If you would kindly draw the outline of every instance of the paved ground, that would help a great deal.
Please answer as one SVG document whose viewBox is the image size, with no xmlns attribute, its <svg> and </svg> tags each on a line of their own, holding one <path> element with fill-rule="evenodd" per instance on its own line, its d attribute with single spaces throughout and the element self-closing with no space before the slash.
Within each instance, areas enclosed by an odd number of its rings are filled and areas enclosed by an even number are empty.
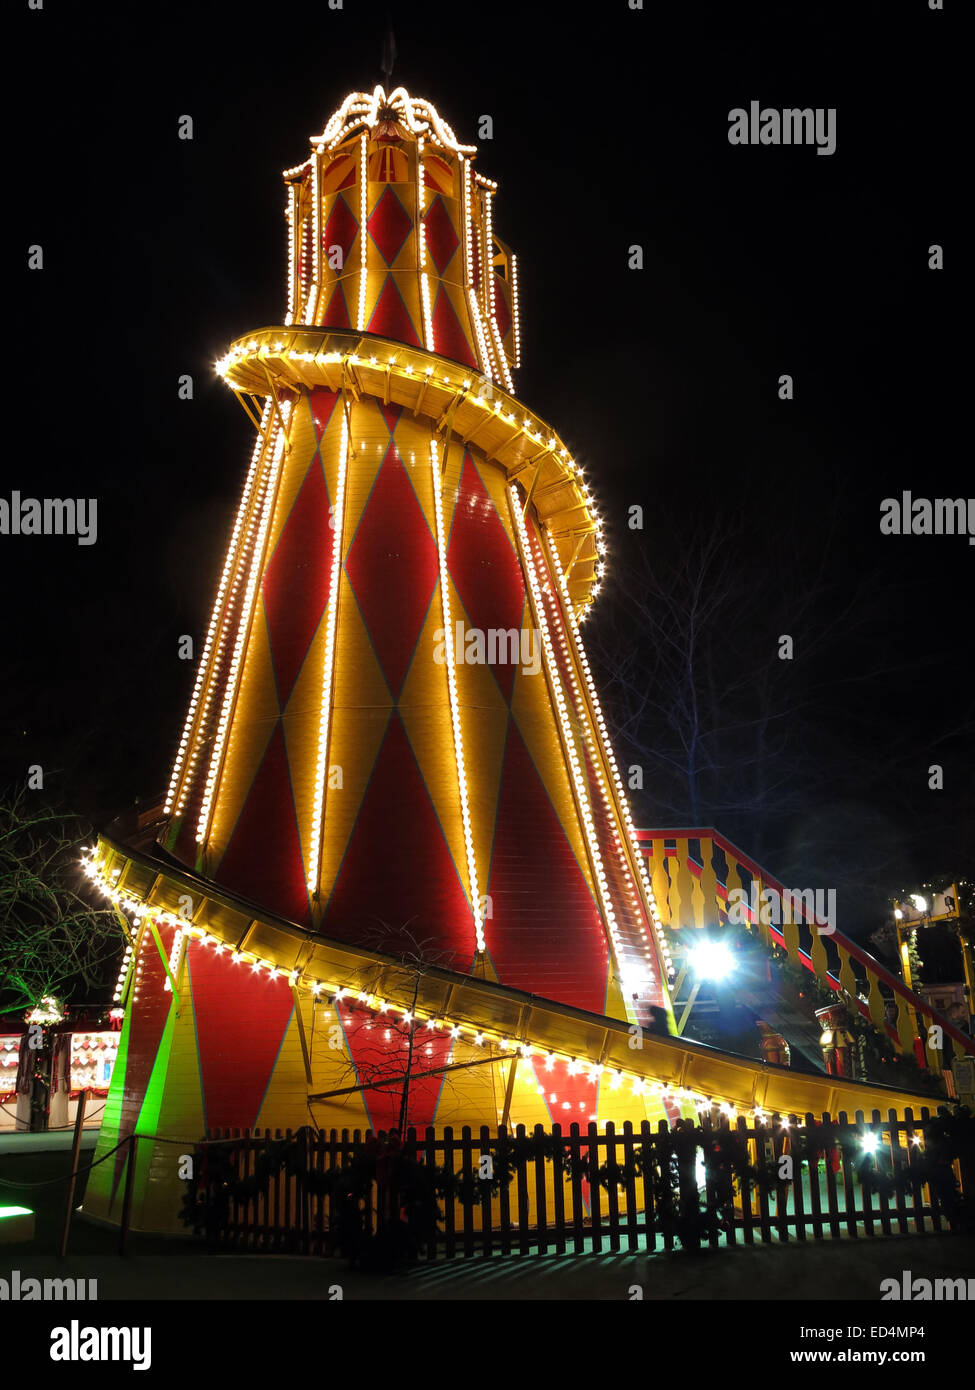
<svg viewBox="0 0 975 1390">
<path fill-rule="evenodd" d="M 627 1301 L 636 1285 L 647 1300 L 879 1300 L 881 1280 L 910 1270 L 915 1278 L 969 1278 L 975 1277 L 975 1242 L 952 1236 L 869 1238 L 710 1250 L 694 1256 L 626 1254 L 502 1257 L 417 1266 L 401 1274 L 376 1276 L 350 1271 L 344 1259 L 209 1254 L 193 1239 L 131 1236 L 129 1255 L 117 1255 L 118 1233 L 74 1215 L 68 1256 L 62 1263 L 55 1256 L 64 1208 L 64 1185 L 56 1180 L 68 1169 L 68 1152 L 26 1152 L 21 1147 L 14 1153 L 0 1151 L 0 1179 L 17 1186 L 0 1186 L 0 1202 L 19 1202 L 37 1210 L 36 1237 L 29 1245 L 0 1245 L 0 1279 L 9 1280 L 14 1269 L 26 1277 L 97 1279 L 99 1299 L 328 1299 L 337 1284 L 345 1300 L 409 1300 Z"/>
<path fill-rule="evenodd" d="M 648 1300 L 770 1300 L 879 1301 L 881 1280 L 909 1270 L 915 1278 L 970 1278 L 975 1276 L 975 1244 L 953 1236 L 928 1236 L 718 1250 L 697 1255 L 596 1255 L 501 1257 L 416 1267 L 398 1275 L 372 1276 L 350 1271 L 345 1260 L 291 1257 L 218 1255 L 175 1248 L 164 1254 L 70 1254 L 65 1261 L 8 1247 L 0 1255 L 0 1278 L 9 1280 L 14 1268 L 22 1277 L 97 1279 L 99 1301 L 117 1299 L 264 1300 L 329 1299 L 337 1285 L 344 1300 L 409 1300 L 626 1301 L 639 1295 Z"/>
<path fill-rule="evenodd" d="M 73 1141 L 73 1130 L 45 1133 L 19 1133 L 15 1131 L 0 1132 L 0 1156 L 7 1154 L 18 1155 L 29 1153 L 70 1153 Z M 91 1152 L 96 1148 L 98 1129 L 82 1130 L 81 1148 L 83 1152 Z"/>
</svg>

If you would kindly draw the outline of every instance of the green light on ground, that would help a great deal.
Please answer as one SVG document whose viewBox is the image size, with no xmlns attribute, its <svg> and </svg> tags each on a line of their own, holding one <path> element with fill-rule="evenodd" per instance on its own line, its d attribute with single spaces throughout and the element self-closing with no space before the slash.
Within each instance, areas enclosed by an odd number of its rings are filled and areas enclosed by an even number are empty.
<svg viewBox="0 0 975 1390">
<path fill-rule="evenodd" d="M 0 1219 L 26 1215 L 33 1215 L 33 1210 L 20 1206 L 0 1206 Z"/>
</svg>

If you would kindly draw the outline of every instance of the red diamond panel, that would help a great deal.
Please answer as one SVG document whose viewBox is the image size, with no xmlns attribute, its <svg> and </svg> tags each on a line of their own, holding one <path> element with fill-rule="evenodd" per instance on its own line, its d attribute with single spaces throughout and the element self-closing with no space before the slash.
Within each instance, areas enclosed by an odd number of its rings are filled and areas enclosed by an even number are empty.
<svg viewBox="0 0 975 1390">
<path fill-rule="evenodd" d="M 358 222 L 342 196 L 337 196 L 329 215 L 322 236 L 322 242 L 327 258 L 329 247 L 341 246 L 343 261 L 347 258 L 358 231 Z"/>
<path fill-rule="evenodd" d="M 425 241 L 438 272 L 442 275 L 453 256 L 459 244 L 458 236 L 442 199 L 438 194 L 424 216 Z"/>
<path fill-rule="evenodd" d="M 525 599 L 525 588 L 520 564 L 507 534 L 470 456 L 466 454 L 450 531 L 447 560 L 449 572 L 466 610 L 468 625 L 484 632 L 492 628 L 521 628 Z M 506 700 L 510 703 L 516 667 L 512 664 L 494 664 L 492 669 Z"/>
<path fill-rule="evenodd" d="M 368 325 L 368 331 L 389 338 L 414 346 L 423 346 L 392 276 L 388 275 Z"/>
<path fill-rule="evenodd" d="M 342 284 L 340 283 L 335 286 L 322 319 L 322 326 L 337 328 L 351 328 L 351 322 Z"/>
<path fill-rule="evenodd" d="M 252 1128 L 256 1121 L 295 1005 L 286 978 L 271 979 L 266 971 L 255 972 L 246 962 L 233 963 L 229 951 L 217 955 L 215 948 L 192 942 L 189 963 L 206 1128 Z"/>
<path fill-rule="evenodd" d="M 436 351 L 456 362 L 475 368 L 477 364 L 451 302 L 445 286 L 440 286 L 433 313 L 433 338 Z"/>
<path fill-rule="evenodd" d="M 316 452 L 263 577 L 262 585 L 271 651 L 281 710 L 285 708 L 327 603 L 334 532 L 329 526 L 330 505 L 319 456 Z"/>
<path fill-rule="evenodd" d="M 279 720 L 215 876 L 230 890 L 304 926 L 310 919 L 306 884 L 283 730 Z"/>
<path fill-rule="evenodd" d="M 494 317 L 502 343 L 510 330 L 512 322 L 510 312 L 504 296 L 504 292 L 500 283 L 495 285 L 494 306 Z"/>
<path fill-rule="evenodd" d="M 602 918 L 513 719 L 509 724 L 488 888 L 494 914 L 487 926 L 489 950 L 501 983 L 600 1014 L 605 1006 L 609 953 Z"/>
<path fill-rule="evenodd" d="M 316 438 L 320 441 L 331 419 L 332 414 L 340 398 L 340 394 L 323 387 L 316 387 L 309 392 L 309 401 L 310 409 L 315 428 Z"/>
<path fill-rule="evenodd" d="M 388 265 L 392 265 L 414 224 L 391 187 L 387 187 L 379 199 L 367 221 L 367 227 L 374 242 Z"/>
<path fill-rule="evenodd" d="M 344 565 L 394 699 L 399 697 L 437 580 L 439 566 L 436 546 L 397 451 L 391 441 Z"/>
<path fill-rule="evenodd" d="M 472 914 L 429 795 L 398 713 L 391 716 L 325 916 L 321 931 L 340 940 L 363 943 L 377 940 L 377 934 L 406 925 L 417 940 L 427 940 L 431 950 L 446 952 L 444 967 L 466 973 L 475 950 Z"/>
<path fill-rule="evenodd" d="M 389 1084 L 361 1092 L 373 1132 L 399 1127 L 403 1084 L 409 1043 L 409 1026 L 388 1014 L 371 1012 L 360 1006 L 343 1009 L 335 1008 L 345 1034 L 360 1083 L 389 1079 Z M 440 1075 L 411 1079 L 405 1125 L 421 1129 L 433 1123 L 444 1077 Z M 425 1025 L 415 1031 L 412 1073 L 435 1069 L 448 1063 L 453 1040 L 441 1029 L 428 1030 Z"/>
</svg>

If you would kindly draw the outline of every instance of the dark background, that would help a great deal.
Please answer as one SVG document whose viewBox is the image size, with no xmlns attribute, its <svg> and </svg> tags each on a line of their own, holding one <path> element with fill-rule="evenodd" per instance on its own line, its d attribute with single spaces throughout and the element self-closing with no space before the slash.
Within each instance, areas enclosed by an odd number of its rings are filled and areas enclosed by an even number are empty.
<svg viewBox="0 0 975 1390">
<path fill-rule="evenodd" d="M 770 871 L 822 882 L 804 849 L 808 827 L 829 825 L 849 878 L 883 858 L 890 892 L 937 874 L 967 875 L 972 842 L 971 578 L 975 552 L 962 537 L 881 537 L 878 504 L 887 495 L 962 496 L 972 487 L 956 431 L 966 388 L 950 333 L 961 166 L 955 116 L 955 20 L 924 3 L 654 4 L 637 13 L 618 1 L 584 7 L 392 5 L 398 53 L 393 82 L 431 99 L 463 140 L 474 142 L 482 112 L 495 119 L 477 167 L 500 182 L 497 229 L 519 255 L 524 361 L 517 392 L 554 426 L 587 469 L 607 522 L 611 576 L 591 620 L 593 634 L 640 546 L 677 561 L 689 527 L 741 509 L 750 521 L 739 562 L 757 594 L 770 584 L 768 553 L 831 531 L 830 602 L 869 575 L 877 579 L 869 639 L 841 640 L 830 658 L 844 678 L 816 714 L 831 759 L 809 805 L 769 831 Z M 234 337 L 282 321 L 287 267 L 282 169 L 297 162 L 348 90 L 378 83 L 385 6 L 347 0 L 342 12 L 305 0 L 253 7 L 177 2 L 158 7 L 51 5 L 19 16 L 19 62 L 27 76 L 18 135 L 8 144 L 8 215 L 23 243 L 44 245 L 44 273 L 22 272 L 27 304 L 11 346 L 3 495 L 98 497 L 98 544 L 82 548 L 70 537 L 0 537 L 6 664 L 0 713 L 1 783 L 13 784 L 40 762 L 47 791 L 97 824 L 165 789 L 194 669 L 176 658 L 180 634 L 202 638 L 251 446 L 252 428 L 212 366 Z M 837 107 L 837 153 L 728 145 L 728 111 L 755 99 L 768 106 Z M 856 934 L 876 924 L 876 883 L 871 901 L 851 901 L 841 925 Z M 741 631 L 742 661 L 766 659 L 776 633 Z M 844 746 L 875 772 L 852 795 Z M 656 821 L 651 787 L 636 803 L 638 823 Z M 927 791 L 929 763 L 945 765 L 945 791 Z M 931 273 L 926 248 L 944 243 L 947 269 Z M 644 506 L 646 531 L 627 532 L 627 507 Z M 795 376 L 796 400 L 777 400 L 780 373 Z M 630 244 L 644 245 L 645 270 L 626 269 Z M 192 373 L 195 400 L 178 401 L 177 378 Z M 195 139 L 176 138 L 180 115 L 193 115 Z"/>
</svg>

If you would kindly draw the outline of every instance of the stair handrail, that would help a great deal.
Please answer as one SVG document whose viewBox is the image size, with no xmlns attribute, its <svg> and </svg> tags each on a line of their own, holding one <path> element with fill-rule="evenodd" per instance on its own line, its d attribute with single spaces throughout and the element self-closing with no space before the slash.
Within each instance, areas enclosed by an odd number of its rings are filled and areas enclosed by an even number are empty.
<svg viewBox="0 0 975 1390">
<path fill-rule="evenodd" d="M 910 1006 L 941 1029 L 967 1054 L 975 1055 L 975 1040 L 965 1034 L 929 1004 L 913 992 L 897 977 L 861 946 L 838 929 L 833 929 L 829 939 L 863 967 L 868 974 L 872 974 Z M 636 829 L 637 842 L 648 840 L 709 840 L 731 856 L 765 885 L 775 890 L 781 899 L 787 891 L 782 883 L 714 827 L 674 829 L 670 828 Z M 813 973 L 817 974 L 813 961 L 807 952 L 798 947 L 797 954 L 802 964 Z M 837 991 L 842 987 L 838 978 L 827 970 L 827 982 Z M 856 1002 L 860 1013 L 869 1018 L 869 1008 L 857 997 Z M 898 1039 L 898 1031 L 888 1023 L 885 1028 L 893 1039 Z M 801 908 L 803 919 L 811 929 L 817 924 L 807 921 L 804 903 Z M 770 925 L 769 931 L 785 944 L 780 932 Z"/>
</svg>

